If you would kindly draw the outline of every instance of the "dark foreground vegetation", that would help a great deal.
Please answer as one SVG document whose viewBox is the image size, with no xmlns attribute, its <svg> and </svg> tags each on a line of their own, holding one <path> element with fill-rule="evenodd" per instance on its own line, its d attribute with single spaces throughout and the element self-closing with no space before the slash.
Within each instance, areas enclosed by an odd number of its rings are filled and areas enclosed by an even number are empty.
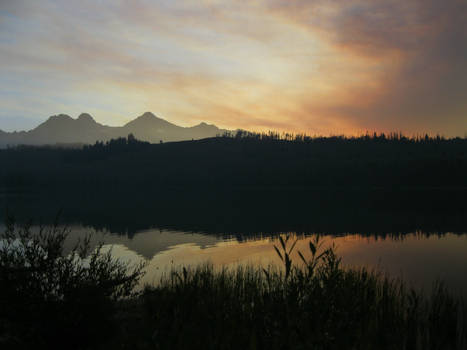
<svg viewBox="0 0 467 350">
<path fill-rule="evenodd" d="M 158 285 L 148 286 L 138 293 L 133 291 L 142 272 L 142 266 L 131 267 L 115 260 L 101 250 L 90 252 L 85 240 L 68 253 L 62 248 L 67 232 L 57 226 L 33 233 L 27 228 L 19 229 L 11 224 L 3 235 L 0 251 L 0 345 L 1 349 L 51 349 L 55 348 L 98 349 L 425 349 L 465 349 L 467 345 L 467 308 L 461 299 L 452 295 L 440 284 L 436 285 L 430 297 L 410 289 L 401 282 L 364 269 L 349 269 L 342 267 L 333 247 L 322 247 L 318 236 L 310 240 L 311 259 L 307 260 L 300 254 L 301 261 L 292 261 L 290 255 L 294 248 L 294 242 L 282 236 L 276 249 L 284 269 L 249 267 L 218 269 L 208 265 L 191 268 L 180 268 L 167 275 Z"/>
</svg>

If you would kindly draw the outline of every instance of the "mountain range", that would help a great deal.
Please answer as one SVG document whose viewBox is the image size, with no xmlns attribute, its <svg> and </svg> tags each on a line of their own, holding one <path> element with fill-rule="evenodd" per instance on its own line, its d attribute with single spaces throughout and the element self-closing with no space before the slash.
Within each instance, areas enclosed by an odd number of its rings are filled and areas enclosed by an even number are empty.
<svg viewBox="0 0 467 350">
<path fill-rule="evenodd" d="M 86 113 L 81 114 L 76 120 L 67 115 L 63 114 L 52 116 L 47 120 L 35 128 L 29 131 L 11 132 L 5 132 L 0 130 L 0 147 L 4 148 L 8 146 L 21 145 L 67 145 L 93 144 L 97 141 L 106 141 L 120 137 L 126 137 L 132 133 L 137 139 L 154 143 L 173 141 L 178 141 L 207 138 L 222 134 L 228 131 L 221 129 L 214 125 L 207 124 L 203 122 L 192 127 L 184 127 L 178 126 L 158 117 L 151 112 L 147 112 L 121 127 L 114 127 L 103 125 L 95 121 L 92 116 Z"/>
</svg>

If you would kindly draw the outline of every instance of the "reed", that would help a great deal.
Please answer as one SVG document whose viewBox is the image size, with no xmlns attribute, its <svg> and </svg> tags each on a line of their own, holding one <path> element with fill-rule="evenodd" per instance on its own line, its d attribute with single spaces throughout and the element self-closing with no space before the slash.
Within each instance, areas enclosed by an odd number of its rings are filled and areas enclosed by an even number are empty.
<svg viewBox="0 0 467 350">
<path fill-rule="evenodd" d="M 84 241 L 69 254 L 62 249 L 67 232 L 56 227 L 33 235 L 27 226 L 22 231 L 8 230 L 4 233 L 0 255 L 0 345 L 2 349 L 55 348 L 100 349 L 403 349 L 467 349 L 467 308 L 462 299 L 451 294 L 442 283 L 436 284 L 430 296 L 410 288 L 402 281 L 365 268 L 347 268 L 343 266 L 334 246 L 325 246 L 318 235 L 309 241 L 310 258 L 297 251 L 299 259 L 292 258 L 296 242 L 289 236 L 279 236 L 276 251 L 283 267 L 238 266 L 231 268 L 208 265 L 175 268 L 163 277 L 159 284 L 145 287 L 141 293 L 131 292 L 142 272 L 142 265 L 131 268 L 98 251 L 90 252 Z M 78 257 L 89 261 L 86 266 Z"/>
<path fill-rule="evenodd" d="M 465 349 L 467 329 L 464 321 L 467 314 L 467 309 L 460 298 L 452 296 L 442 283 L 435 286 L 432 295 L 428 296 L 406 286 L 404 282 L 364 268 L 343 268 L 334 246 L 323 248 L 319 235 L 310 240 L 311 258 L 307 260 L 300 251 L 301 265 L 292 261 L 291 254 L 295 246 L 288 236 L 282 236 L 275 250 L 283 263 L 283 269 L 248 266 L 217 270 L 210 264 L 197 267 L 176 269 L 166 276 L 157 287 L 146 287 L 143 297 L 145 311 L 152 321 L 153 336 L 149 342 L 161 348 L 174 349 L 204 348 L 225 349 Z"/>
</svg>

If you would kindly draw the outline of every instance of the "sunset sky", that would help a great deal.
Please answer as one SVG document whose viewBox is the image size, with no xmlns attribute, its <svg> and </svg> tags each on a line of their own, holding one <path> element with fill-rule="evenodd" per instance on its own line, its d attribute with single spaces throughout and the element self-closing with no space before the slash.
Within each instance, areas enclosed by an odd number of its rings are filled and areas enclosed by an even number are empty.
<svg viewBox="0 0 467 350">
<path fill-rule="evenodd" d="M 114 0 L 46 1 L 0 0 L 0 129 L 8 131 L 31 129 L 51 115 L 63 113 L 76 117 L 82 112 L 89 112 L 99 122 L 109 125 L 121 125 L 148 110 L 177 125 L 190 126 L 204 121 L 224 128 L 302 132 L 310 134 L 356 134 L 366 131 L 402 131 L 408 134 L 423 133 L 463 136 L 467 134 L 467 0 L 461 0 L 236 0 L 152 0 Z"/>
</svg>

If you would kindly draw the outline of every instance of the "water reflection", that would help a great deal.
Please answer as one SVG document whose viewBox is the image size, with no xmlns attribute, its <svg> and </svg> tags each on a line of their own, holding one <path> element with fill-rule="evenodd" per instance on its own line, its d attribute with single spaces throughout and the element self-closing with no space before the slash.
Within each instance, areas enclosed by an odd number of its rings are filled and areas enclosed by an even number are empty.
<svg viewBox="0 0 467 350">
<path fill-rule="evenodd" d="M 465 204 L 466 190 L 414 190 L 408 191 L 388 189 L 363 192 L 359 189 L 343 191 L 294 190 L 214 192 L 172 190 L 167 193 L 96 193 L 0 195 L 0 211 L 14 213 L 19 223 L 29 221 L 51 223 L 56 213 L 61 211 L 60 221 L 71 228 L 70 243 L 89 232 L 93 233 L 92 244 L 96 246 L 100 240 L 119 257 L 132 261 L 143 259 L 150 264 L 144 282 L 156 282 L 162 273 L 174 266 L 199 264 L 208 261 L 216 265 L 230 265 L 245 263 L 268 265 L 280 263 L 272 249 L 279 232 L 296 232 L 299 239 L 297 248 L 306 253 L 309 236 L 304 233 L 315 232 L 324 233 L 326 240 L 335 242 L 345 264 L 375 267 L 394 276 L 400 276 L 417 286 L 429 287 L 437 277 L 444 280 L 453 288 L 467 291 L 467 208 Z"/>
<path fill-rule="evenodd" d="M 344 264 L 348 266 L 364 266 L 377 269 L 392 276 L 401 277 L 416 287 L 429 289 L 434 281 L 438 279 L 444 280 L 451 289 L 467 294 L 467 236 L 449 233 L 441 235 L 425 235 L 421 233 L 406 234 L 400 239 L 397 235 L 392 238 L 368 237 L 353 234 L 340 236 L 327 235 L 323 236 L 325 246 L 335 243 Z M 280 263 L 273 248 L 277 241 L 277 236 L 262 237 L 258 234 L 256 239 L 240 240 L 198 233 L 169 230 L 151 229 L 139 232 L 130 238 L 105 231 L 95 231 L 92 240 L 94 245 L 101 241 L 105 243 L 105 249 L 112 249 L 114 255 L 126 261 L 137 262 L 143 260 L 148 262 L 147 273 L 141 283 L 157 283 L 162 275 L 174 267 L 182 265 L 194 265 L 209 262 L 216 266 L 232 266 L 239 264 L 267 265 Z M 310 235 L 298 234 L 297 239 L 296 251 L 300 250 L 305 256 L 309 256 L 308 245 Z M 83 236 L 92 229 L 81 226 L 72 226 L 72 239 Z M 295 261 L 300 261 L 295 254 Z"/>
</svg>

